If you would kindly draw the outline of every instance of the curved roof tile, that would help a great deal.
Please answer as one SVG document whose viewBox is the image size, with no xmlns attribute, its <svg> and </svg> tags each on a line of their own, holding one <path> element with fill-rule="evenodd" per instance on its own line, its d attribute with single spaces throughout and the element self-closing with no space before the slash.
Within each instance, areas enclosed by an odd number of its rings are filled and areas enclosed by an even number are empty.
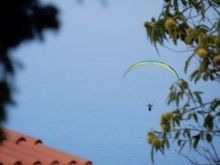
<svg viewBox="0 0 220 165">
<path fill-rule="evenodd" d="M 18 160 L 16 159 L 3 154 L 0 154 L 0 160 L 1 160 L 3 164 L 12 165 L 22 165 L 22 163 Z"/>
<path fill-rule="evenodd" d="M 40 139 L 36 138 L 4 128 L 3 127 L 3 131 L 4 131 L 6 135 L 6 139 L 4 140 L 0 146 L 0 165 L 54 165 L 92 165 L 94 164 L 90 161 L 86 159 L 80 157 L 60 150 L 44 145 Z"/>
</svg>

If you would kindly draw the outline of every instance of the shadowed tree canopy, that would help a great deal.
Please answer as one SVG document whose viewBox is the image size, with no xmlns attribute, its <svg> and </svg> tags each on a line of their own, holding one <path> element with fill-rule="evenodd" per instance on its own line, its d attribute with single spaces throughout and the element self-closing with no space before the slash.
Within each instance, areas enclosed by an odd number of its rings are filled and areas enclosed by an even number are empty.
<svg viewBox="0 0 220 165">
<path fill-rule="evenodd" d="M 37 0 L 9 0 L 5 1 L 1 1 L 0 6 L 0 24 L 1 22 L 0 31 L 0 127 L 2 123 L 6 118 L 6 110 L 8 105 L 13 104 L 13 100 L 12 96 L 13 90 L 13 77 L 15 73 L 16 66 L 14 61 L 8 52 L 11 48 L 15 48 L 24 41 L 29 41 L 33 40 L 37 38 L 38 39 L 43 40 L 44 30 L 47 29 L 52 29 L 57 30 L 59 27 L 59 22 L 57 18 L 58 11 L 56 7 L 51 5 L 43 5 Z M 0 129 L 0 134 L 1 140 L 3 137 L 3 133 Z"/>
</svg>

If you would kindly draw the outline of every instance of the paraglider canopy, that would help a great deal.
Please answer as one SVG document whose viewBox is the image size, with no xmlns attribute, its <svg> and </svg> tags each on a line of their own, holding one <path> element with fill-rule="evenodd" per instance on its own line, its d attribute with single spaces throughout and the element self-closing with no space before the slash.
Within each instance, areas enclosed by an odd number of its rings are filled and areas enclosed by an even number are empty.
<svg viewBox="0 0 220 165">
<path fill-rule="evenodd" d="M 135 64 L 130 67 L 125 71 L 124 76 L 125 77 L 128 72 L 135 68 L 139 66 L 150 64 L 157 65 L 162 67 L 168 70 L 175 75 L 176 78 L 179 79 L 179 77 L 176 71 L 170 66 L 162 62 L 153 60 L 149 60 L 145 61 L 142 61 Z"/>
</svg>

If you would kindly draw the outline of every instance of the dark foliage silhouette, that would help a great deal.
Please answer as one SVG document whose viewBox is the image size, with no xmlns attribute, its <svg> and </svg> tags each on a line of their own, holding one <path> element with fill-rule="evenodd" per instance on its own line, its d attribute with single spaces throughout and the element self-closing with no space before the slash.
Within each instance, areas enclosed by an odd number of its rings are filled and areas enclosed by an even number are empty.
<svg viewBox="0 0 220 165">
<path fill-rule="evenodd" d="M 12 96 L 13 92 L 14 92 L 13 87 L 14 83 L 13 82 L 13 78 L 15 74 L 16 68 L 16 63 L 14 59 L 10 55 L 9 51 L 11 48 L 15 48 L 25 41 L 31 41 L 35 39 L 43 40 L 44 30 L 49 29 L 57 30 L 59 27 L 59 22 L 57 18 L 58 12 L 57 8 L 52 5 L 43 5 L 37 0 L 9 0 L 0 2 L 0 127 L 3 121 L 5 121 L 7 116 L 6 114 L 7 106 L 14 103 Z M 0 138 L 3 139 L 3 132 L 4 131 L 0 130 Z"/>
</svg>

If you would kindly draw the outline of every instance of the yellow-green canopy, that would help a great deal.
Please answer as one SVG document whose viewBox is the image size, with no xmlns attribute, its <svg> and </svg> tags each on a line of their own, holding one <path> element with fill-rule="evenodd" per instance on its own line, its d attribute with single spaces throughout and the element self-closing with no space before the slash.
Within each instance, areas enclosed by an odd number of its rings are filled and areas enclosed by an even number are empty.
<svg viewBox="0 0 220 165">
<path fill-rule="evenodd" d="M 125 73 L 124 76 L 125 77 L 128 72 L 133 69 L 139 66 L 145 65 L 147 64 L 151 64 L 160 66 L 168 70 L 174 74 L 177 79 L 179 79 L 179 77 L 175 70 L 170 66 L 162 62 L 158 61 L 150 60 L 146 60 L 148 61 L 142 61 L 135 64 L 128 68 Z"/>
</svg>

